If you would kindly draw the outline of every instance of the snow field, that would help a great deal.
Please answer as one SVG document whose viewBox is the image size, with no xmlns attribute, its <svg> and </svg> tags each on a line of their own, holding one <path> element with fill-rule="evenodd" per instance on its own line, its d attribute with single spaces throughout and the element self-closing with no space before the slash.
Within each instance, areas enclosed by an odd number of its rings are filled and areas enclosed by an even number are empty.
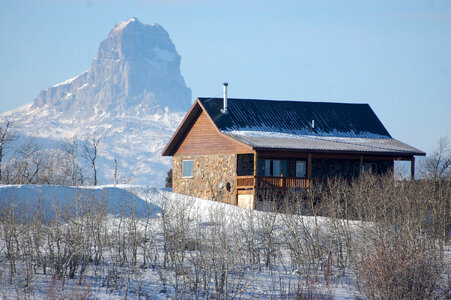
<svg viewBox="0 0 451 300">
<path fill-rule="evenodd" d="M 1 235 L 0 240 L 0 295 L 7 299 L 19 297 L 42 298 L 78 296 L 99 299 L 141 298 L 146 299 L 190 298 L 211 299 L 291 298 L 300 297 L 326 299 L 353 299 L 361 297 L 357 289 L 352 257 L 348 256 L 348 248 L 365 247 L 362 233 L 376 230 L 371 223 L 320 217 L 313 217 L 249 210 L 213 201 L 189 197 L 145 186 L 122 185 L 118 186 L 84 187 L 40 186 L 23 185 L 19 186 L 0 186 L 1 211 L 0 218 Z M 10 271 L 14 264 L 15 272 Z"/>
</svg>

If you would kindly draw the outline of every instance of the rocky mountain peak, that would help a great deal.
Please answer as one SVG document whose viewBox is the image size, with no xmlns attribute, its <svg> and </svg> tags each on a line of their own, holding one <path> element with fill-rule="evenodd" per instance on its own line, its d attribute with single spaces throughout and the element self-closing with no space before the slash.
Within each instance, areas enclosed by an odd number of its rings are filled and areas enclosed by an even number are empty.
<svg viewBox="0 0 451 300">
<path fill-rule="evenodd" d="M 107 39 L 102 42 L 97 53 L 96 59 L 112 59 L 135 60 L 140 59 L 172 61 L 180 64 L 180 57 L 177 53 L 175 47 L 170 38 L 168 33 L 163 27 L 156 23 L 152 25 L 148 25 L 142 24 L 136 17 L 132 19 L 118 23 L 110 32 Z"/>
<path fill-rule="evenodd" d="M 190 104 L 191 91 L 186 85 L 180 71 L 180 57 L 166 30 L 158 24 L 146 25 L 133 18 L 117 24 L 100 44 L 97 54 L 93 60 L 90 69 L 75 77 L 67 80 L 42 91 L 34 102 L 0 115 L 19 125 L 21 136 L 38 138 L 40 145 L 45 149 L 55 149 L 58 142 L 64 139 L 77 139 L 81 144 L 87 135 L 103 136 L 99 152 L 99 183 L 113 183 L 112 172 L 117 160 L 119 173 L 135 183 L 163 185 L 166 174 L 172 163 L 170 158 L 161 157 L 161 152 L 183 118 Z"/>
<path fill-rule="evenodd" d="M 61 83 L 41 92 L 34 102 L 34 107 L 40 107 L 47 105 L 61 111 L 82 111 L 86 113 L 94 113 L 98 111 L 115 111 L 122 114 L 126 110 L 137 108 L 149 112 L 167 108 L 174 112 L 186 111 L 190 104 L 191 98 L 191 90 L 187 88 L 184 80 L 180 72 L 180 57 L 166 30 L 158 24 L 148 25 L 142 23 L 135 17 L 115 25 L 106 39 L 101 42 L 90 69 L 74 78 Z"/>
</svg>

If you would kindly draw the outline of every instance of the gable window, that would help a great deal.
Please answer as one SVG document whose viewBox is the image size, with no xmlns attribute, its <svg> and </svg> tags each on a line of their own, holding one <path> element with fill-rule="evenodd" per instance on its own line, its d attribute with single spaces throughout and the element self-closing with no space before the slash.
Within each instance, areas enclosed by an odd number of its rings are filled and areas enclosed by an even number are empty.
<svg viewBox="0 0 451 300">
<path fill-rule="evenodd" d="M 182 177 L 185 178 L 192 178 L 193 176 L 193 160 L 183 160 L 182 163 Z"/>
</svg>

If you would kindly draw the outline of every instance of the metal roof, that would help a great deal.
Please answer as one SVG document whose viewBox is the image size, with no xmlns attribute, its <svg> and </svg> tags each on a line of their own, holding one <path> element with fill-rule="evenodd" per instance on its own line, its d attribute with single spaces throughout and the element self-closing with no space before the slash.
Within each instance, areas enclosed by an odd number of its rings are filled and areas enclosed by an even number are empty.
<svg viewBox="0 0 451 300">
<path fill-rule="evenodd" d="M 333 152 L 397 155 L 404 156 L 425 155 L 424 152 L 392 138 L 381 122 L 368 104 L 357 104 L 318 102 L 239 99 L 229 98 L 227 113 L 222 112 L 223 104 L 223 98 L 198 98 L 195 102 L 164 150 L 162 155 L 173 155 L 202 110 L 206 112 L 217 128 L 220 134 L 224 134 L 257 150 L 275 150 Z"/>
<path fill-rule="evenodd" d="M 229 98 L 227 114 L 222 112 L 223 98 L 199 98 L 199 100 L 210 116 L 219 130 L 223 132 L 240 131 L 277 132 L 314 136 L 356 137 L 363 138 L 392 138 L 368 104 L 358 104 L 315 102 L 238 99 Z M 314 120 L 314 125 L 312 128 L 312 120 Z"/>
<path fill-rule="evenodd" d="M 244 134 L 230 133 L 225 134 L 252 147 L 257 150 L 283 150 L 306 151 L 337 152 L 360 153 L 374 154 L 397 155 L 426 155 L 422 151 L 410 146 L 395 139 L 389 138 L 378 139 L 362 138 L 325 137 L 309 136 L 272 136 L 269 134 L 248 136 Z"/>
</svg>

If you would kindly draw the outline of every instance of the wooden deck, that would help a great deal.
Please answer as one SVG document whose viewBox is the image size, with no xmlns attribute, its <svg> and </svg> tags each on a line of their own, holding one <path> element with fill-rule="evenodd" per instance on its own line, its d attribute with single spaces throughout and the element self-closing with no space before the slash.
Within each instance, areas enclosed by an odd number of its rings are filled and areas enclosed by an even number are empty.
<svg viewBox="0 0 451 300">
<path fill-rule="evenodd" d="M 292 189 L 309 189 L 309 178 L 279 177 L 249 176 L 237 176 L 236 181 L 236 185 L 238 193 L 241 191 L 247 191 L 255 189 L 279 189 L 283 190 Z"/>
</svg>

